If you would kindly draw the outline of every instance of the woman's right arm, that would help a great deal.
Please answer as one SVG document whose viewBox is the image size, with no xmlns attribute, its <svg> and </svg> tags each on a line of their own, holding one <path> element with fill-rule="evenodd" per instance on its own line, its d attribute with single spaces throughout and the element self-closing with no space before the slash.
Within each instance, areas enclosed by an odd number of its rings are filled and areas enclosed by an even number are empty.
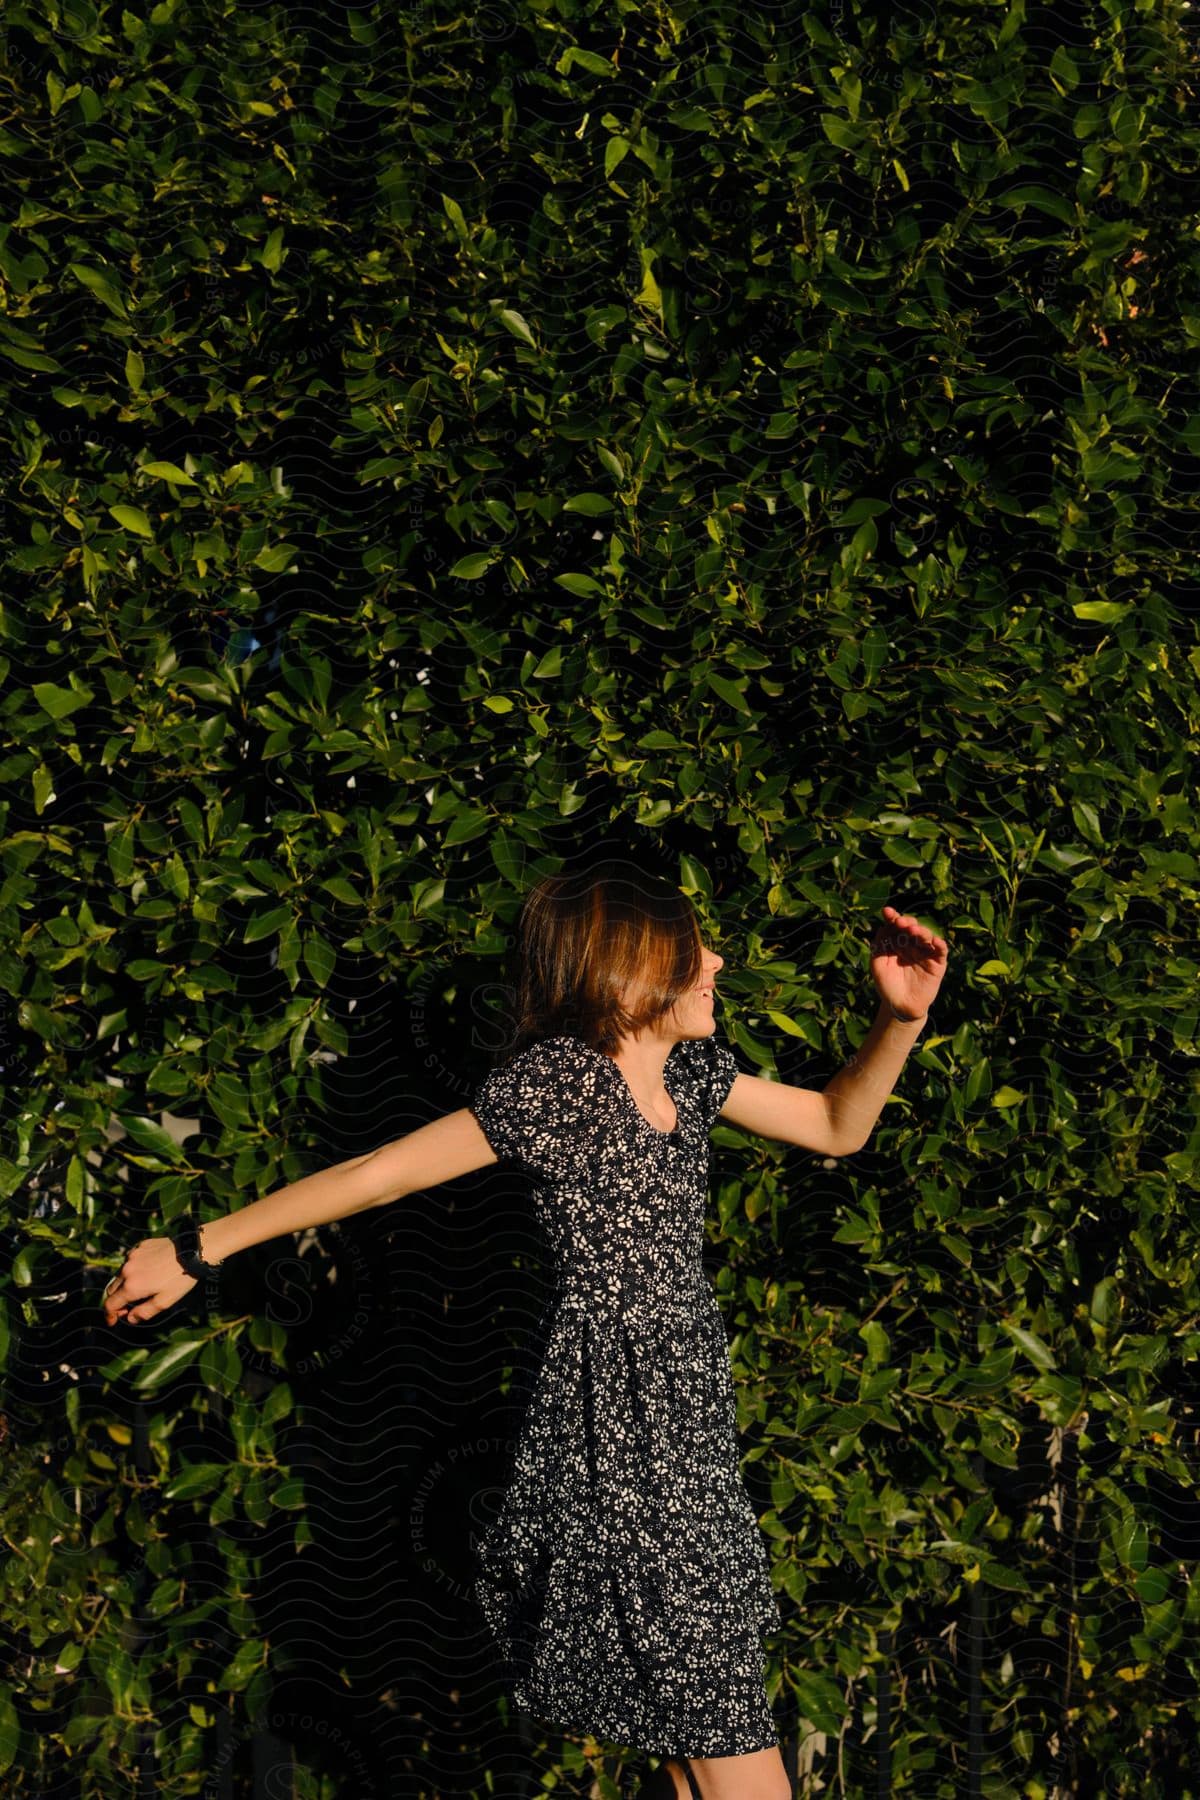
<svg viewBox="0 0 1200 1800">
<path fill-rule="evenodd" d="M 495 1163 L 498 1158 L 470 1110 L 463 1107 L 375 1150 L 300 1179 L 244 1207 L 200 1226 L 200 1253 L 207 1260 L 218 1262 L 256 1244 L 371 1209 Z M 179 1265 L 169 1236 L 141 1240 L 127 1255 L 121 1271 L 104 1295 L 105 1322 L 139 1322 L 175 1304 L 196 1282 Z"/>
</svg>

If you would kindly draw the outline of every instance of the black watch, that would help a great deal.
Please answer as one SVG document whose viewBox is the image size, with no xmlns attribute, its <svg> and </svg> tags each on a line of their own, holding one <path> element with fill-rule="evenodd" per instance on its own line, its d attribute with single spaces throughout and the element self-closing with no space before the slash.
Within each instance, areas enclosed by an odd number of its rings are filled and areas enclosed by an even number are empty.
<svg viewBox="0 0 1200 1800">
<path fill-rule="evenodd" d="M 220 1263 L 204 1261 L 200 1253 L 199 1227 L 193 1220 L 185 1220 L 174 1232 L 171 1239 L 179 1262 L 184 1271 L 197 1280 L 202 1280 L 207 1273 L 220 1267 Z"/>
</svg>

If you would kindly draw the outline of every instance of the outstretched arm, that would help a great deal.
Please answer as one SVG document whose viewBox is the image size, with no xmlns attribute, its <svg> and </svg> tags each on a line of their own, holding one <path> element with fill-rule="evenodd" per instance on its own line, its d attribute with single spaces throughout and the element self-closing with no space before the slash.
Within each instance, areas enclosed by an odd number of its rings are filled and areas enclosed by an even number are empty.
<svg viewBox="0 0 1200 1800">
<path fill-rule="evenodd" d="M 874 1021 L 861 1045 L 841 1071 L 827 1085 L 822 1095 L 827 1107 L 834 1139 L 841 1147 L 830 1152 L 837 1156 L 863 1149 L 894 1087 L 896 1079 L 925 1021 L 925 1016 L 910 1021 L 898 1019 L 887 1001 L 881 1001 Z"/>
<path fill-rule="evenodd" d="M 894 1086 L 895 1080 L 925 1020 L 901 1023 L 886 1002 L 881 1002 L 875 1021 L 856 1053 L 822 1091 L 776 1082 L 739 1072 L 718 1115 L 743 1130 L 839 1158 L 863 1148 Z"/>
<path fill-rule="evenodd" d="M 246 1206 L 200 1226 L 200 1256 L 216 1263 L 253 1245 L 383 1205 L 496 1162 L 498 1158 L 469 1109 L 463 1107 L 375 1150 L 298 1180 Z M 106 1291 L 103 1305 L 106 1323 L 139 1322 L 172 1306 L 196 1284 L 180 1266 L 168 1235 L 139 1241 L 127 1255 L 119 1275 Z"/>
<path fill-rule="evenodd" d="M 861 1045 L 842 1070 L 821 1090 L 797 1087 L 739 1073 L 719 1114 L 742 1129 L 833 1156 L 849 1155 L 865 1146 L 925 1019 L 945 971 L 948 952 L 946 941 L 913 918 L 887 905 L 880 910 L 886 923 L 877 927 L 872 942 L 871 971 L 881 998 L 877 1015 Z"/>
</svg>

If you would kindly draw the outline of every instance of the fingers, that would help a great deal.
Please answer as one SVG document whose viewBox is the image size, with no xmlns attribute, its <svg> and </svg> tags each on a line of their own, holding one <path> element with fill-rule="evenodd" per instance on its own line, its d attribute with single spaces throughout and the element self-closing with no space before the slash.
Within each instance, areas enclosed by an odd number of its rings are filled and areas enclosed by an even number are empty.
<svg viewBox="0 0 1200 1800">
<path fill-rule="evenodd" d="M 922 925 L 920 921 L 911 915 L 902 915 L 894 908 L 889 905 L 882 908 L 883 914 L 888 917 L 889 923 L 901 931 L 909 933 L 919 942 L 941 953 L 948 953 L 948 944 L 943 938 Z"/>
<path fill-rule="evenodd" d="M 160 1309 L 143 1305 L 135 1309 L 131 1303 L 127 1302 L 111 1311 L 106 1308 L 106 1323 L 113 1325 L 119 1322 L 128 1324 L 141 1322 L 153 1316 Z"/>
<path fill-rule="evenodd" d="M 104 1290 L 102 1303 L 106 1321 L 110 1325 L 115 1324 L 125 1313 L 132 1302 L 124 1283 L 124 1270 L 112 1278 Z"/>
<path fill-rule="evenodd" d="M 141 1322 L 158 1310 L 135 1300 L 125 1287 L 123 1275 L 117 1275 L 104 1289 L 103 1308 L 106 1323 L 111 1326 L 118 1322 L 131 1323 Z"/>
</svg>

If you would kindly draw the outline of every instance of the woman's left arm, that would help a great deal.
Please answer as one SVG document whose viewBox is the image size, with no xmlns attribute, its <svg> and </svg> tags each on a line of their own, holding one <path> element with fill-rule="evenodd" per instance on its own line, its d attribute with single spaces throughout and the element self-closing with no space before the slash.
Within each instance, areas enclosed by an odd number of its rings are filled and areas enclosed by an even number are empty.
<svg viewBox="0 0 1200 1800">
<path fill-rule="evenodd" d="M 822 1089 L 836 1140 L 850 1152 L 864 1147 L 894 1087 L 895 1081 L 921 1029 L 945 971 L 948 954 L 947 942 L 913 917 L 886 905 L 882 910 L 886 924 L 877 927 L 872 946 L 871 971 L 881 998 L 876 1018 L 859 1048 L 841 1071 Z"/>
</svg>

